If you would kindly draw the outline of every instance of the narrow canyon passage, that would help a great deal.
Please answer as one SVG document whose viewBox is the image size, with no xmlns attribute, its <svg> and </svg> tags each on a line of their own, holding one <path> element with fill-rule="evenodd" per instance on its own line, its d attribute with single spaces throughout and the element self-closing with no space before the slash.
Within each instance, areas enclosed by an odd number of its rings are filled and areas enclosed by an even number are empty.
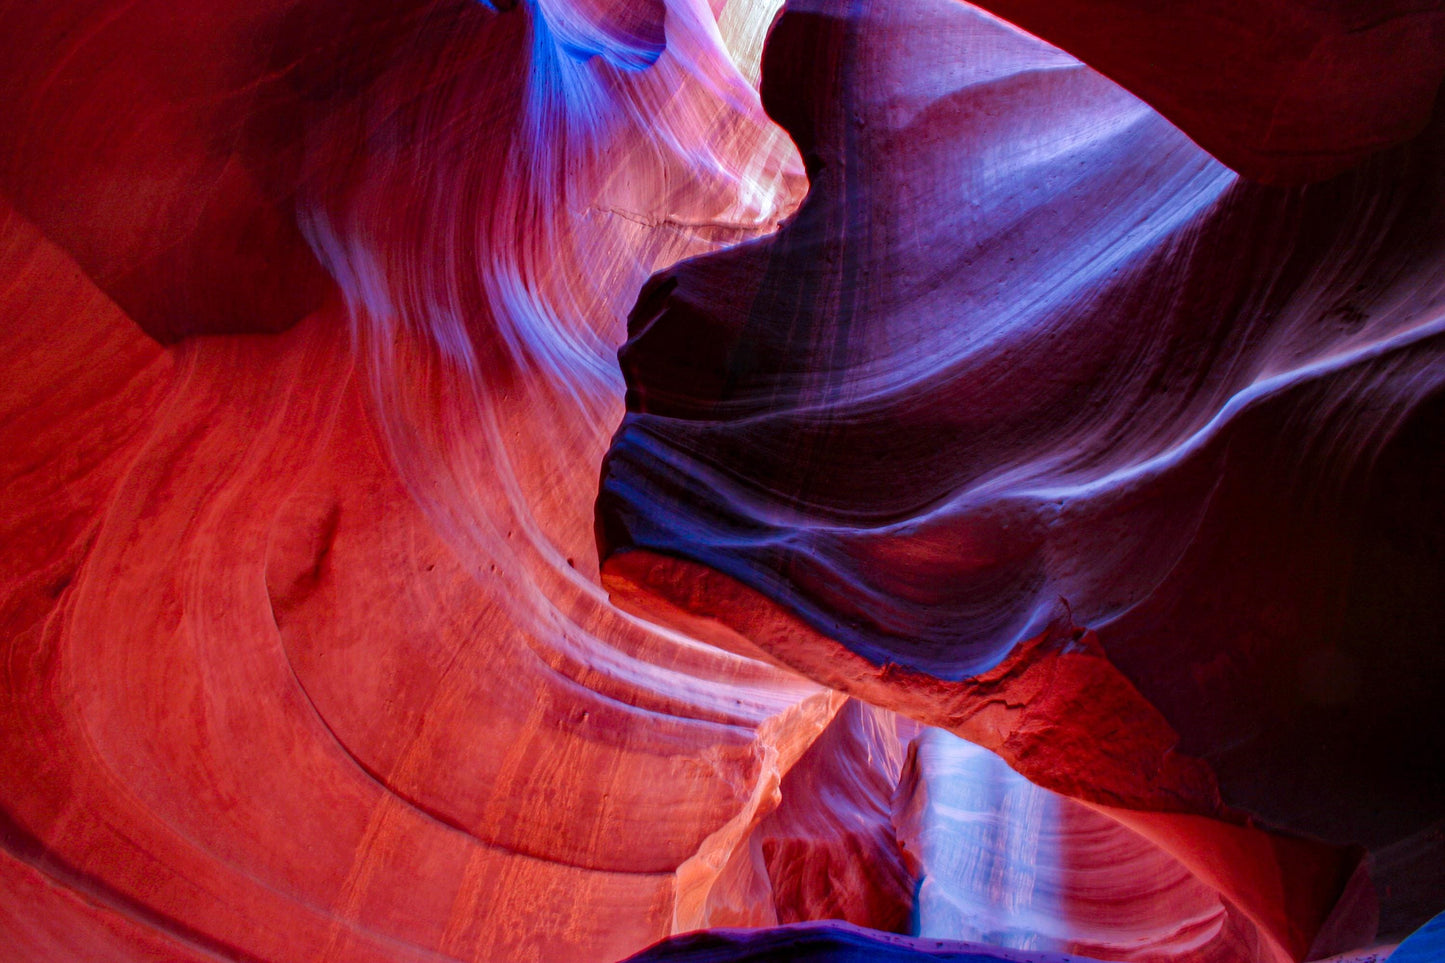
<svg viewBox="0 0 1445 963">
<path fill-rule="evenodd" d="M 0 3 L 0 720 L 0 961 L 532 961 L 881 959 L 1377 963 L 1430 953 L 1445 903 L 1445 646 L 1435 600 L 1445 596 L 1445 105 L 1445 4 L 1343 0 L 1186 3 L 914 0 L 311 0 Z"/>
</svg>

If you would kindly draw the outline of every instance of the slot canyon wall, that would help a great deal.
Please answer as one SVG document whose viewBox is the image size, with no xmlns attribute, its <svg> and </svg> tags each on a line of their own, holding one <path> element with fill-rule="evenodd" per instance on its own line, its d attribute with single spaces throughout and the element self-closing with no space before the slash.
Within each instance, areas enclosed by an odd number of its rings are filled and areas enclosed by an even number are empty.
<svg viewBox="0 0 1445 963">
<path fill-rule="evenodd" d="M 1445 5 L 1435 0 L 989 0 L 256 0 L 0 3 L 0 961 L 327 961 L 908 960 L 1265 963 L 1431 959 L 1445 892 L 1445 322 Z"/>
</svg>

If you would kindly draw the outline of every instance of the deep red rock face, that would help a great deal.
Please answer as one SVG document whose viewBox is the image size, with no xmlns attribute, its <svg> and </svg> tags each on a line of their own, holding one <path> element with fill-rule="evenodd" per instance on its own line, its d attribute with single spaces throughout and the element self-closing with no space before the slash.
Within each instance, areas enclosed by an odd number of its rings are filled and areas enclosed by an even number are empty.
<svg viewBox="0 0 1445 963">
<path fill-rule="evenodd" d="M 677 933 L 711 931 L 648 951 L 654 959 L 1057 959 L 1279 963 L 1356 948 L 1419 926 L 1442 902 L 1440 725 L 1442 545 L 1440 120 L 1426 123 L 1444 64 L 1439 4 L 992 5 L 1067 53 L 961 2 L 789 3 L 683 0 L 0 4 L 0 781 L 0 960 L 613 961 Z"/>
</svg>

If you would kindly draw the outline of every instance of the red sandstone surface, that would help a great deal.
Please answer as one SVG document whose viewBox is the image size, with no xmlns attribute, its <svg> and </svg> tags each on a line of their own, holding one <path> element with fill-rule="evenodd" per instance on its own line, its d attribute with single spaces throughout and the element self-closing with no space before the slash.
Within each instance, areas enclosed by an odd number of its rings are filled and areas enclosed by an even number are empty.
<svg viewBox="0 0 1445 963">
<path fill-rule="evenodd" d="M 1398 941 L 1445 905 L 1441 594 L 1445 590 L 1442 121 L 1445 11 L 1438 2 L 952 2 L 763 3 L 750 0 L 295 0 L 0 3 L 0 961 L 615 961 L 677 934 L 710 931 L 651 951 L 656 959 L 1063 959 L 1284 963 Z"/>
</svg>

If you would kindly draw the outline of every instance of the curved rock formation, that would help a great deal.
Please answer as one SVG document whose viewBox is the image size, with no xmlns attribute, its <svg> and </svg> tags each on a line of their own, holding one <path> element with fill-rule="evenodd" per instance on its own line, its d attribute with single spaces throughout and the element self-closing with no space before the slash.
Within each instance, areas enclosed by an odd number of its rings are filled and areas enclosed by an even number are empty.
<svg viewBox="0 0 1445 963">
<path fill-rule="evenodd" d="M 1438 513 L 1418 485 L 1445 472 L 1438 450 L 1442 343 L 1440 124 L 1412 145 L 1322 187 L 1281 191 L 1240 182 L 1131 96 L 1058 52 L 979 14 L 944 3 L 903 8 L 793 3 L 775 27 L 763 62 L 763 103 L 799 144 L 813 183 L 808 199 L 777 235 L 678 265 L 650 280 L 633 313 L 622 357 L 630 409 L 605 463 L 598 513 L 606 579 L 618 597 L 654 597 L 743 636 L 814 678 L 992 747 L 1033 781 L 1107 809 L 1173 852 L 1242 909 L 1288 958 L 1356 942 L 1372 925 L 1358 853 L 1322 847 L 1303 837 L 1382 847 L 1440 822 L 1440 768 L 1409 761 L 1440 756 L 1439 725 L 1404 718 L 1396 685 L 1423 699 L 1443 682 L 1438 631 L 1421 625 L 1441 584 Z M 1365 667 L 1384 643 L 1411 680 Z M 1261 833 L 1251 817 L 1302 837 Z"/>
<path fill-rule="evenodd" d="M 1091 808 L 1031 785 L 988 752 L 935 728 L 917 741 L 894 807 L 899 836 L 917 864 L 920 877 L 918 935 L 1030 950 L 1057 951 L 1112 961 L 1192 960 L 1197 961 L 1268 960 L 1271 955 L 1257 928 L 1243 914 L 1161 848 Z"/>
<path fill-rule="evenodd" d="M 1283 183 L 1325 179 L 1348 170 L 1378 150 L 1411 139 L 1425 127 L 1445 74 L 1445 11 L 1439 3 L 1410 0 L 1300 0 L 1176 2 L 1141 0 L 988 0 L 980 5 L 1066 50 L 1143 98 L 1220 160 L 1251 179 Z"/>
<path fill-rule="evenodd" d="M 612 961 L 696 928 L 753 927 L 662 944 L 641 958 L 884 958 L 1270 961 L 1323 954 L 1366 941 L 1375 905 L 1356 843 L 1372 847 L 1386 935 L 1397 937 L 1440 908 L 1439 771 L 1440 728 L 1416 710 L 1441 691 L 1440 637 L 1428 604 L 1440 585 L 1440 127 L 1308 190 L 1259 187 L 1219 164 L 1275 181 L 1317 178 L 1415 135 L 1440 79 L 1440 5 L 1213 5 L 995 6 L 1069 53 L 953 0 L 792 4 L 767 34 L 779 4 L 746 0 L 271 0 L 249 3 L 0 2 L 0 729 L 0 957 L 5 960 Z M 995 750 L 1025 778 L 943 729 Z"/>
<path fill-rule="evenodd" d="M 772 806 L 779 780 L 841 701 L 798 675 L 643 624 L 611 607 L 597 584 L 590 515 L 598 463 L 621 404 L 612 356 L 633 291 L 658 264 L 770 227 L 799 179 L 796 162 L 698 8 L 678 6 L 670 46 L 646 72 L 574 49 L 588 19 L 575 10 L 553 36 L 548 10 L 495 13 L 456 3 L 371 20 L 380 39 L 339 31 L 346 55 L 308 49 L 268 82 L 288 89 L 310 126 L 287 130 L 300 148 L 299 223 L 343 294 L 279 337 L 207 336 L 162 349 L 134 323 L 180 310 L 159 283 L 146 287 L 134 317 L 103 271 L 12 210 L 5 217 L 5 544 L 25 547 L 7 558 L 3 716 L 5 884 L 6 940 L 25 959 L 217 958 L 282 960 L 615 959 L 694 922 L 691 894 L 708 889 L 723 854 Z M 54 73 L 78 69 L 106 33 L 142 14 L 118 6 L 58 50 Z M 234 277 L 223 271 L 179 278 L 228 312 Z M 46 181 L 32 164 L 33 194 L 64 192 L 66 168 Z M 216 105 L 200 99 L 178 128 L 191 135 Z M 296 9 L 292 27 L 326 27 L 321 11 Z M 88 235 L 107 258 L 127 251 Z M 445 257 L 461 245 L 485 257 Z"/>
</svg>

